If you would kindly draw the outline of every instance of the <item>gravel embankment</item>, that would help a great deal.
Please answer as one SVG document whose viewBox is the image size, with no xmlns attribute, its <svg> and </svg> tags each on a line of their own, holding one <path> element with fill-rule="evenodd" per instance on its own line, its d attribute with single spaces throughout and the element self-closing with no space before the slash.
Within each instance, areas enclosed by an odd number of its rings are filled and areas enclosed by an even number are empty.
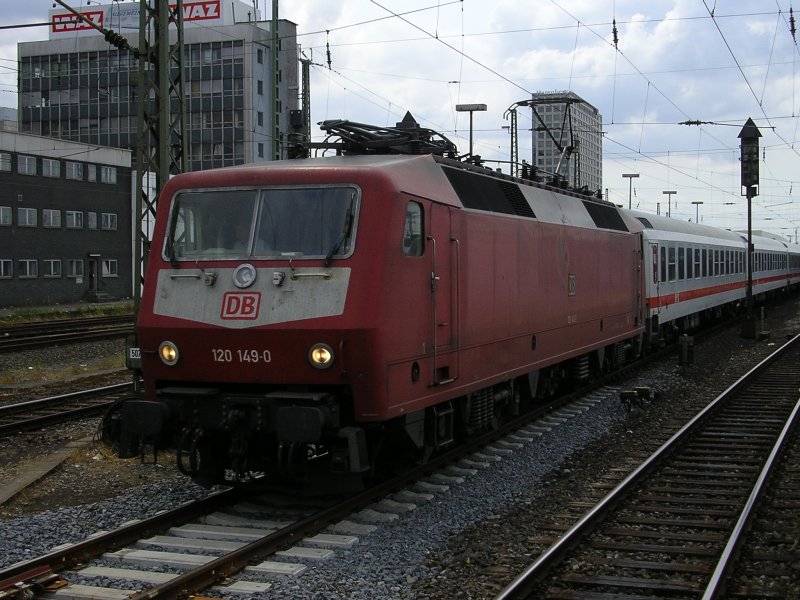
<svg viewBox="0 0 800 600">
<path fill-rule="evenodd" d="M 542 524 L 561 511 L 569 501 L 585 498 L 590 484 L 632 454 L 648 449 L 652 435 L 676 410 L 699 407 L 719 393 L 759 359 L 767 355 L 792 330 L 800 330 L 799 303 L 796 298 L 771 313 L 767 325 L 774 331 L 770 341 L 741 340 L 737 330 L 722 332 L 696 348 L 696 364 L 684 374 L 679 374 L 673 361 L 647 370 L 625 386 L 644 385 L 659 391 L 659 398 L 643 408 L 628 411 L 613 393 L 589 410 L 488 468 L 482 470 L 391 523 L 382 525 L 350 550 L 336 550 L 336 557 L 328 562 L 313 565 L 297 579 L 276 579 L 267 598 L 491 598 L 532 560 L 530 538 L 542 534 Z M 187 481 L 173 477 L 168 467 L 160 470 L 163 479 L 113 492 L 105 499 L 76 507 L 61 507 L 63 486 L 70 486 L 70 464 L 52 477 L 63 477 L 50 493 L 51 509 L 28 515 L 23 507 L 0 507 L 0 531 L 14 543 L 0 545 L 0 564 L 6 564 L 65 541 L 77 539 L 95 529 L 106 528 L 203 493 Z M 135 459 L 117 466 L 118 471 L 134 471 L 143 477 L 157 469 Z M 94 481 L 94 469 L 107 461 L 83 459 L 82 479 Z M 0 469 L 4 465 L 5 447 L 14 442 L 0 441 Z"/>
</svg>

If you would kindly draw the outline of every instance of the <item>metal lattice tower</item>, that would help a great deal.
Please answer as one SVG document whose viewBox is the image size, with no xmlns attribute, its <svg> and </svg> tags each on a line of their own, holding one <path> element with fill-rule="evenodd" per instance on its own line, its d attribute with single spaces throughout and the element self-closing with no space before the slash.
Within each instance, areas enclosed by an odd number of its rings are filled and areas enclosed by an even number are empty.
<svg viewBox="0 0 800 600">
<path fill-rule="evenodd" d="M 512 107 L 505 113 L 510 116 L 510 151 L 510 175 L 517 178 L 519 172 L 518 141 L 518 125 L 517 118 L 518 116 L 516 107 Z"/>
<path fill-rule="evenodd" d="M 281 160 L 280 107 L 280 69 L 279 52 L 280 44 L 278 28 L 279 28 L 279 0 L 273 0 L 272 7 L 272 20 L 271 31 L 273 66 L 273 79 L 274 83 L 273 94 L 272 128 L 273 142 L 273 160 Z"/>
<path fill-rule="evenodd" d="M 307 143 L 311 141 L 311 136 L 310 87 L 310 71 L 311 59 L 301 59 L 302 69 L 302 99 L 303 123 L 304 142 Z"/>
<path fill-rule="evenodd" d="M 185 128 L 183 14 L 183 0 L 174 0 L 173 6 L 166 0 L 140 0 L 139 59 L 138 82 L 138 113 L 135 190 L 138 225 L 134 255 L 137 276 L 134 288 L 134 312 L 138 314 L 141 291 L 150 245 L 157 204 L 161 191 L 171 175 L 182 172 L 185 156 Z M 175 41 L 170 43 L 170 24 L 174 24 Z"/>
</svg>

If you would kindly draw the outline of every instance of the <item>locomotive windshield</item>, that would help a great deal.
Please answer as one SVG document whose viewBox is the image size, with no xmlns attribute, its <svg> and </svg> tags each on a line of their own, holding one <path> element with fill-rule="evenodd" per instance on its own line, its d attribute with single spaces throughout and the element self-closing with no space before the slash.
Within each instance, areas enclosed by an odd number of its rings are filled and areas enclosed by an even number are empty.
<svg viewBox="0 0 800 600">
<path fill-rule="evenodd" d="M 174 201 L 164 254 L 170 261 L 259 257 L 323 258 L 328 259 L 347 256 L 352 252 L 358 192 L 354 187 L 288 187 L 280 188 L 188 191 L 179 193 Z"/>
</svg>

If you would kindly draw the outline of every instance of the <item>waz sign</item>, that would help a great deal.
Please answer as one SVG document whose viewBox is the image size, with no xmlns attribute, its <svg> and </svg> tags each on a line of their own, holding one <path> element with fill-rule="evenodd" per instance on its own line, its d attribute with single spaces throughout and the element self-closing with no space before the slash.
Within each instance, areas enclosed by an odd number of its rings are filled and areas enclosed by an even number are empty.
<svg viewBox="0 0 800 600">
<path fill-rule="evenodd" d="M 80 13 L 99 26 L 113 30 L 123 34 L 138 31 L 140 7 L 139 2 L 116 3 L 100 6 Z M 195 21 L 207 25 L 214 24 L 221 25 L 232 24 L 234 20 L 233 15 L 228 23 L 223 15 L 223 0 L 185 0 L 183 4 L 183 18 L 186 25 L 190 26 Z M 50 39 L 56 38 L 66 34 L 76 35 L 87 34 L 101 35 L 98 31 L 69 12 L 50 11 Z M 226 2 L 225 6 L 242 20 L 242 13 L 248 8 L 252 14 L 252 7 L 237 0 Z M 177 5 L 173 0 L 169 6 L 174 9 Z M 243 20 L 249 19 L 245 12 Z"/>
</svg>

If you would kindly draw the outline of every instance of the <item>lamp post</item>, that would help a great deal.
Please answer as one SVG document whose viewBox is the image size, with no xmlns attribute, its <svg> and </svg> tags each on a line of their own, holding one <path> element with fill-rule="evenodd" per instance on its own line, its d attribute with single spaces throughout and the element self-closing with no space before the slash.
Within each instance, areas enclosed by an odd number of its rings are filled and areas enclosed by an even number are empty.
<svg viewBox="0 0 800 600">
<path fill-rule="evenodd" d="M 692 202 L 696 207 L 696 218 L 695 222 L 699 224 L 699 205 L 701 205 L 705 203 L 702 201 L 692 201 Z"/>
<path fill-rule="evenodd" d="M 756 337 L 756 326 L 753 312 L 752 277 L 753 248 L 752 239 L 752 198 L 758 194 L 759 176 L 759 165 L 758 160 L 760 131 L 750 117 L 749 117 L 738 136 L 741 140 L 740 148 L 741 176 L 741 186 L 745 188 L 745 193 L 747 200 L 747 232 L 747 281 L 746 304 L 747 313 L 742 325 L 741 337 L 752 338 Z"/>
<path fill-rule="evenodd" d="M 666 190 L 662 192 L 663 194 L 668 196 L 668 204 L 667 217 L 671 217 L 671 199 L 672 195 L 678 194 L 676 190 Z"/>
<path fill-rule="evenodd" d="M 455 106 L 457 112 L 469 112 L 470 118 L 469 141 L 469 157 L 472 158 L 473 154 L 473 113 L 477 111 L 482 112 L 487 110 L 487 104 L 459 104 Z"/>
<path fill-rule="evenodd" d="M 632 179 L 641 177 L 638 173 L 629 173 L 627 174 L 622 174 L 622 178 L 629 178 L 629 210 L 631 209 L 632 197 Z"/>
</svg>

